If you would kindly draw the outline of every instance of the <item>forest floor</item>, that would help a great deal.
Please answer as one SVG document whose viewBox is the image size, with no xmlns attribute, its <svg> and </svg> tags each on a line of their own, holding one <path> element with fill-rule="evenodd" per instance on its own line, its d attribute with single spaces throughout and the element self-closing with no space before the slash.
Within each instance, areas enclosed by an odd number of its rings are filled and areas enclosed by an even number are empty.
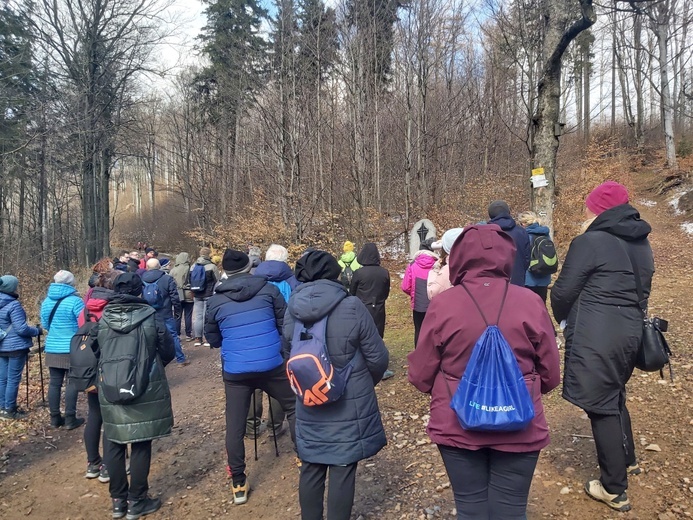
<svg viewBox="0 0 693 520">
<path fill-rule="evenodd" d="M 673 519 L 693 517 L 693 322 L 692 239 L 681 230 L 681 218 L 674 215 L 664 199 L 643 191 L 633 199 L 653 228 L 652 240 L 657 266 L 651 303 L 653 313 L 670 320 L 669 340 L 674 353 L 675 381 L 636 371 L 628 386 L 628 401 L 642 474 L 630 479 L 629 496 L 634 508 L 628 513 L 617 513 L 588 498 L 581 489 L 585 480 L 599 476 L 590 424 L 583 412 L 560 398 L 560 388 L 544 398 L 552 443 L 542 452 L 530 493 L 528 518 L 620 519 Z M 247 505 L 233 506 L 225 466 L 224 433 L 224 394 L 217 351 L 184 345 L 192 362 L 188 367 L 169 366 L 168 371 L 176 420 L 173 435 L 155 442 L 149 492 L 162 498 L 164 505 L 151 519 L 228 518 L 282 519 L 299 517 L 297 489 L 298 475 L 288 435 L 280 438 L 280 458 L 275 457 L 274 448 L 266 434 L 259 439 L 257 462 L 253 460 L 253 442 L 246 440 L 246 456 L 252 491 Z M 454 503 L 447 476 L 435 447 L 429 443 L 424 427 L 428 411 L 428 397 L 417 392 L 406 380 L 406 355 L 412 347 L 413 335 L 407 298 L 399 290 L 399 278 L 393 270 L 393 291 L 388 303 L 388 326 L 385 340 L 390 350 L 395 377 L 378 385 L 377 392 L 389 443 L 377 456 L 359 464 L 353 519 L 401 519 L 454 518 Z M 38 370 L 32 370 L 30 418 L 25 421 L 0 423 L 0 518 L 74 519 L 111 518 L 108 485 L 84 478 L 86 461 L 81 429 L 71 431 L 48 429 L 48 410 L 39 406 Z M 80 409 L 86 414 L 86 402 L 80 397 Z M 23 404 L 24 381 L 19 392 Z"/>
</svg>

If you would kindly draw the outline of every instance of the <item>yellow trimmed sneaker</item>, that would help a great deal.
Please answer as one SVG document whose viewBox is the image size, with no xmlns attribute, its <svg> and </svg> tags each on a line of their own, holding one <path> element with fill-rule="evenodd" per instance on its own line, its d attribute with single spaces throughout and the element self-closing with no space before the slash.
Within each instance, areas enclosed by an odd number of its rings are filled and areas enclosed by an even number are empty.
<svg viewBox="0 0 693 520">
<path fill-rule="evenodd" d="M 242 485 L 235 486 L 232 484 L 233 501 L 235 505 L 245 504 L 247 502 L 250 489 L 250 486 L 247 477 L 245 483 Z"/>
<path fill-rule="evenodd" d="M 596 500 L 604 503 L 613 509 L 621 512 L 625 512 L 631 510 L 631 506 L 628 498 L 625 492 L 618 495 L 608 493 L 604 488 L 600 480 L 591 480 L 586 483 L 584 488 L 587 495 Z"/>
</svg>

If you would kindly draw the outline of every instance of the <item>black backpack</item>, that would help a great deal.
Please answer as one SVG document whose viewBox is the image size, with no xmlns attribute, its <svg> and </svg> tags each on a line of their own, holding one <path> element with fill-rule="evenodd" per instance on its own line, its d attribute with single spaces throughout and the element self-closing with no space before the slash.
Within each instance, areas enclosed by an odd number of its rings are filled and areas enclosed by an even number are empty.
<svg viewBox="0 0 693 520">
<path fill-rule="evenodd" d="M 558 269 L 558 258 L 554 242 L 547 235 L 538 235 L 532 242 L 529 270 L 530 273 L 536 275 L 546 275 L 556 273 Z"/>
<path fill-rule="evenodd" d="M 351 267 L 351 262 L 345 263 L 345 267 L 342 271 L 341 276 L 341 282 L 347 290 L 349 289 L 353 278 L 353 271 Z"/>
<path fill-rule="evenodd" d="M 70 348 L 70 362 L 69 375 L 70 381 L 78 391 L 86 391 L 95 387 L 97 380 L 98 354 L 98 344 L 96 340 L 96 329 L 98 326 L 98 322 L 92 314 L 85 313 L 86 319 L 85 323 L 78 329 L 71 339 Z"/>
<path fill-rule="evenodd" d="M 155 327 L 154 320 L 154 309 L 150 307 L 151 315 L 127 333 L 110 328 L 107 322 L 102 319 L 99 323 L 99 332 L 98 337 L 100 354 L 98 368 L 99 393 L 110 403 L 115 404 L 127 404 L 143 395 L 149 383 L 149 376 L 154 355 L 155 344 L 149 345 L 144 329 L 148 326 Z"/>
</svg>

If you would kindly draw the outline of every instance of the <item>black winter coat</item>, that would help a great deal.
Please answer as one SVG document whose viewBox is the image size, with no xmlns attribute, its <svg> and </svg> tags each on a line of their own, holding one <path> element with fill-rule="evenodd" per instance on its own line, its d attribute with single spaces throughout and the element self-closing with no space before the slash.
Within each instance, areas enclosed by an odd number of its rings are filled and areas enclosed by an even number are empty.
<svg viewBox="0 0 693 520">
<path fill-rule="evenodd" d="M 588 412 L 609 415 L 618 414 L 625 391 L 625 385 L 633 372 L 635 359 L 642 335 L 642 314 L 639 307 L 634 272 L 626 248 L 630 250 L 637 260 L 645 298 L 649 296 L 654 267 L 653 254 L 647 237 L 651 230 L 650 224 L 640 219 L 638 211 L 627 203 L 601 213 L 584 233 L 572 241 L 561 272 L 551 291 L 551 303 L 556 321 L 567 320 L 563 396 L 567 400 Z"/>
<path fill-rule="evenodd" d="M 354 271 L 350 289 L 350 294 L 357 297 L 362 301 L 373 318 L 381 338 L 384 336 L 386 317 L 385 302 L 389 296 L 390 288 L 390 278 L 388 270 L 380 266 L 380 257 L 377 247 L 374 243 L 365 243 L 356 260 L 362 267 Z"/>
<path fill-rule="evenodd" d="M 284 322 L 284 338 L 291 342 L 297 318 L 308 326 L 329 313 L 326 332 L 328 349 L 332 364 L 337 368 L 343 367 L 354 358 L 354 367 L 343 396 L 337 401 L 326 405 L 309 407 L 297 399 L 296 412 L 296 446 L 300 459 L 307 462 L 330 465 L 347 465 L 374 456 L 387 442 L 380 415 L 374 387 L 380 380 L 388 365 L 389 354 L 367 310 L 358 298 L 347 296 L 344 287 L 338 281 L 318 280 L 300 285 L 292 294 Z"/>
</svg>

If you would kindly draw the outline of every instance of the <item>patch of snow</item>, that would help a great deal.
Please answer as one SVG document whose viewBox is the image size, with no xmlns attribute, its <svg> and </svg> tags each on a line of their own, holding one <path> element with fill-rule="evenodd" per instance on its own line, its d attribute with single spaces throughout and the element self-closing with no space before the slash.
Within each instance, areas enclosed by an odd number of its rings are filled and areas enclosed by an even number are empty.
<svg viewBox="0 0 693 520">
<path fill-rule="evenodd" d="M 643 199 L 638 201 L 639 204 L 646 207 L 653 207 L 657 205 L 657 202 L 655 201 Z"/>
<path fill-rule="evenodd" d="M 690 190 L 680 190 L 675 192 L 673 196 L 669 201 L 669 205 L 671 205 L 673 209 L 675 215 L 682 215 L 684 212 L 679 209 L 679 199 Z"/>
<path fill-rule="evenodd" d="M 682 224 L 681 223 L 681 227 L 684 232 L 690 236 L 693 237 L 693 222 L 686 222 Z"/>
</svg>

